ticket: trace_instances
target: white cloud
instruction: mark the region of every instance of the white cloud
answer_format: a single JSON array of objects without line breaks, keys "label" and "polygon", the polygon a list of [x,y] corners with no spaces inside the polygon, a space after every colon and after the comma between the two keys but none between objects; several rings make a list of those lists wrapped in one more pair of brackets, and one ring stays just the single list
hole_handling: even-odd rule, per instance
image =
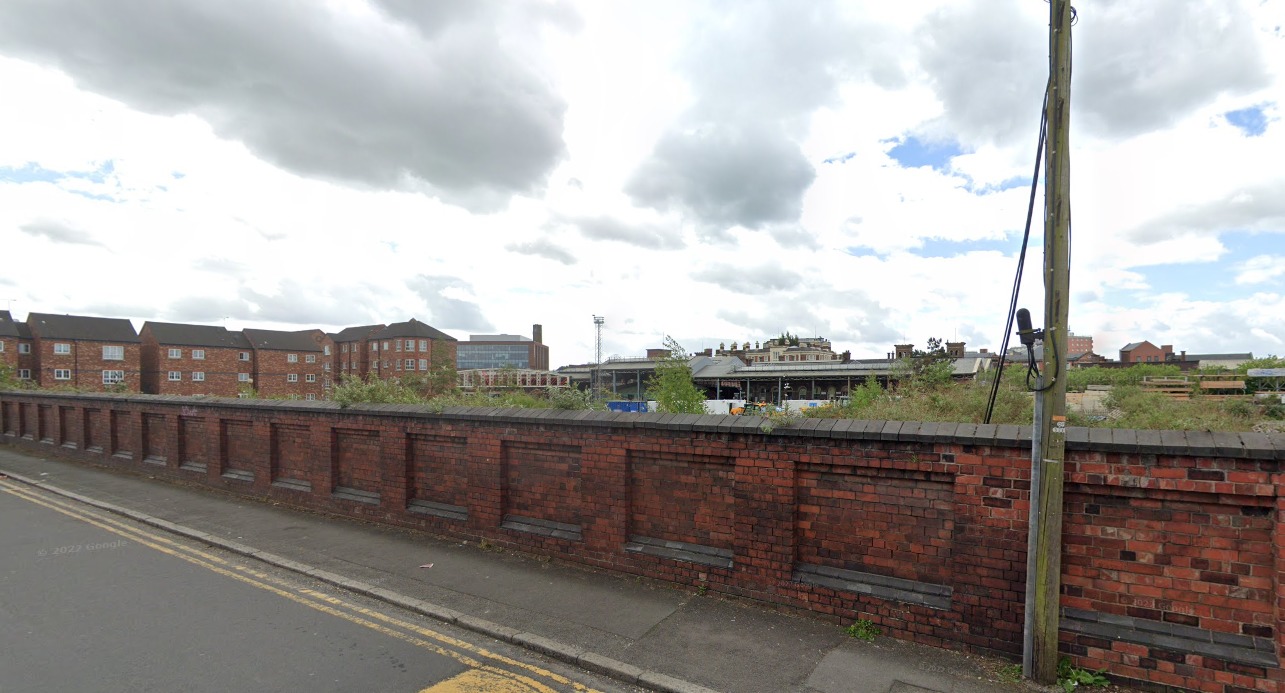
[{"label": "white cloud", "polygon": [[1246,261],[1240,265],[1239,272],[1235,280],[1237,284],[1260,284],[1274,281],[1279,277],[1285,277],[1285,256],[1258,255]]},{"label": "white cloud", "polygon": [[[670,333],[692,349],[790,332],[826,335],[857,357],[881,356],[893,341],[958,337],[974,347],[999,347],[1026,206],[1046,63],[1046,4],[1024,2],[814,3],[803,10],[779,0],[744,3],[418,3],[387,1],[295,7],[287,3],[173,4],[161,12],[129,1],[109,13],[88,2],[17,0],[0,9],[0,87],[15,108],[0,109],[0,244],[9,258],[3,280],[15,312],[92,312],[252,327],[335,327],[416,317],[459,336],[489,330],[524,333],[541,322],[556,365],[592,358],[593,314],[607,316],[604,352],[635,356]],[[1153,4],[1081,0],[1072,98],[1073,330],[1097,335],[1100,354],[1141,338],[1193,352],[1280,350],[1285,247],[1285,130],[1279,117],[1285,49],[1279,6],[1252,2]],[[911,136],[956,144],[963,152],[941,170],[902,168],[886,154],[893,142]],[[1039,313],[1041,213],[1038,204],[1021,303]],[[1251,139],[1224,114],[1262,105],[1268,127]],[[205,30],[176,36],[206,11]]]}]

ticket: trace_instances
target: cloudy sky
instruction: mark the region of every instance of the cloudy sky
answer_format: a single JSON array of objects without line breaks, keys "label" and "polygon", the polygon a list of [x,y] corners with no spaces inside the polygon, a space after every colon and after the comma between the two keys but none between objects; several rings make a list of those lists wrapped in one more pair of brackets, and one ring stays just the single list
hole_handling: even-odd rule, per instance
[{"label": "cloudy sky", "polygon": [[[635,356],[670,333],[691,350],[790,332],[828,337],[857,357],[881,357],[896,342],[942,337],[998,349],[1022,233],[1048,62],[1048,5],[1038,0],[795,2],[372,0],[5,0],[0,6],[0,306],[14,312],[61,312],[243,327],[327,328],[418,318],[463,339],[472,333],[527,333],[540,322],[555,365],[593,360],[593,315],[604,315],[603,356]],[[1145,340],[1192,352],[1285,353],[1285,3],[1262,0],[1079,0],[1072,98],[1072,332],[1094,335],[1097,352],[1114,358],[1126,342]],[[1042,297],[1039,213],[1021,302],[1040,320]]]}]

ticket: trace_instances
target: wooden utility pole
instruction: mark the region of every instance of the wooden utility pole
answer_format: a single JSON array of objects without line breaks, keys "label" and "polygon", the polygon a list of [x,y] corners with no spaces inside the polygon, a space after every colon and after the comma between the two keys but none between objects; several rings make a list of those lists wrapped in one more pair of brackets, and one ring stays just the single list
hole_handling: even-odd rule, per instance
[{"label": "wooden utility pole", "polygon": [[1045,284],[1043,360],[1038,427],[1033,436],[1038,442],[1038,449],[1033,451],[1033,512],[1035,539],[1031,543],[1036,556],[1027,564],[1035,569],[1027,578],[1029,608],[1033,611],[1026,617],[1028,656],[1024,657],[1024,674],[1042,684],[1056,683],[1060,605],[1061,548],[1066,419],[1066,384],[1069,302],[1070,188],[1069,133],[1072,10],[1069,0],[1050,0],[1050,81],[1046,112],[1047,120],[1045,193],[1044,280]]}]

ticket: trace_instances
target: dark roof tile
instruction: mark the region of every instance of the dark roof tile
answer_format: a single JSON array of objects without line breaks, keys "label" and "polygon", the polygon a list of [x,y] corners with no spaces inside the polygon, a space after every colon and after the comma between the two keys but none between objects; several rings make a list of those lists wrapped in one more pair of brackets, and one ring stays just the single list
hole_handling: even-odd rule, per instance
[{"label": "dark roof tile", "polygon": [[375,325],[370,325],[349,327],[330,335],[335,342],[348,342],[359,341],[369,337],[382,330],[386,327],[383,323]]},{"label": "dark roof tile", "polygon": [[149,321],[144,324],[143,331],[149,331],[160,345],[193,346],[215,348],[251,349],[250,340],[242,333],[228,330],[220,326],[155,322]]},{"label": "dark roof tile", "polygon": [[312,337],[313,330],[309,330],[293,332],[257,329],[244,329],[243,333],[249,341],[252,348],[268,350],[308,352],[323,352],[322,347]]},{"label": "dark roof tile", "polygon": [[6,310],[0,310],[0,337],[19,337],[18,326],[21,323],[16,323],[12,318],[10,311]]},{"label": "dark roof tile", "polygon": [[413,318],[408,321],[391,324],[376,333],[372,338],[381,339],[404,338],[424,338],[447,341],[457,341],[455,338]]},{"label": "dark roof tile", "polygon": [[130,320],[122,318],[105,318],[84,316],[29,313],[27,321],[34,333],[38,333],[42,339],[58,339],[126,343],[140,343],[138,335]]}]

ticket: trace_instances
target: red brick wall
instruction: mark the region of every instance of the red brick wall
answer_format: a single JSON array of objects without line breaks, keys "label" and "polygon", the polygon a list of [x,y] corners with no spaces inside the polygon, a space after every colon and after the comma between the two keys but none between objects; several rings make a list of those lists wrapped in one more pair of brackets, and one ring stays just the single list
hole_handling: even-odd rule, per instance
[{"label": "red brick wall", "polygon": [[219,422],[221,426],[221,433],[220,447],[222,451],[221,465],[223,474],[241,474],[252,477],[261,460],[260,447],[268,442],[257,440],[252,420],[224,419]]},{"label": "red brick wall", "polygon": [[457,506],[467,506],[469,488],[467,438],[463,437],[417,434],[410,434],[408,441],[408,473],[409,479],[408,500],[418,500]]},{"label": "red brick wall", "polygon": [[208,446],[208,433],[205,417],[182,415],[178,418],[177,445],[178,464],[204,468],[208,466],[212,458],[212,454]]},{"label": "red brick wall", "polygon": [[[103,381],[103,370],[119,370],[124,372],[123,386],[127,391],[140,393],[141,345],[136,343],[122,344],[111,342],[81,341],[51,338],[37,341],[33,348],[33,378],[41,387],[50,388],[65,386],[88,391],[101,392],[106,391]],[[124,360],[106,360],[102,359],[104,346],[123,346]],[[55,344],[69,344],[69,354],[54,354]],[[56,370],[70,370],[70,379],[55,380]]]},{"label": "red brick wall", "polygon": [[721,549],[732,549],[734,545],[735,462],[729,457],[705,457],[673,452],[630,451],[629,456],[631,510],[629,531],[630,535],[682,542]]},{"label": "red brick wall", "polygon": [[289,481],[310,482],[310,465],[318,453],[313,449],[309,427],[295,424],[273,423],[271,427],[272,442],[271,459],[271,478],[273,482],[284,480]]},{"label": "red brick wall", "polygon": [[0,337],[0,364],[6,365],[16,370],[18,367],[18,347],[19,339],[11,337]]},{"label": "red brick wall", "polygon": [[351,377],[364,378],[369,371],[371,356],[369,350],[369,340],[362,339],[354,341],[335,343],[332,352],[332,373],[334,378]]},{"label": "red brick wall", "polygon": [[[310,393],[315,399],[324,399],[324,379],[328,373],[322,366],[329,360],[320,352],[292,352],[259,349],[255,351],[255,374],[253,378],[253,386],[261,397],[292,397],[305,400]],[[296,382],[289,382],[289,375],[296,375]],[[296,362],[290,362],[288,357],[293,354],[296,358]],[[316,360],[312,363],[306,362],[309,355]],[[314,378],[315,382],[308,382],[309,374]]]},{"label": "red brick wall", "polygon": [[545,441],[505,440],[503,447],[503,467],[504,514],[579,526],[581,521],[580,447]]},{"label": "red brick wall", "polygon": [[950,581],[954,528],[954,480],[945,474],[933,475],[910,471],[882,470],[878,473],[836,473],[833,467],[807,464],[800,471],[798,485],[799,560],[803,562],[926,582],[944,584]]},{"label": "red brick wall", "polygon": [[[253,387],[253,382],[240,382],[239,375],[243,373],[252,378],[254,373],[252,351],[248,349],[197,347],[151,343],[144,335],[142,367],[143,391],[148,394],[179,395],[185,396],[204,395],[236,397],[241,387]],[[178,349],[182,353],[179,358],[169,358],[169,349]],[[171,371],[180,373],[180,381],[168,380]],[[204,359],[193,358],[194,349],[203,350]],[[192,373],[203,373],[204,381],[193,380]],[[252,359],[243,361],[240,357],[244,353]]]},{"label": "red brick wall", "polygon": [[[36,379],[36,359],[33,350],[33,343],[31,339],[12,337],[1,337],[0,341],[3,345],[3,349],[0,353],[0,363],[8,366],[13,369],[13,377],[17,378],[19,369],[25,369],[30,370],[32,379]],[[25,355],[20,351],[24,344],[29,350]]]},{"label": "red brick wall", "polygon": [[[379,351],[375,352],[370,351],[369,346],[377,341],[372,339],[364,348],[368,360],[368,373],[385,379],[396,378],[405,375],[423,375],[437,364],[447,364],[454,369],[456,362],[456,343],[452,341],[427,339],[426,350],[419,350],[420,338],[414,338],[414,351],[406,351],[405,342],[410,338],[379,340]],[[415,359],[415,369],[408,371],[403,364],[406,359]],[[427,361],[427,369],[421,370],[418,363],[421,358]]]},{"label": "red brick wall", "polygon": [[[1029,503],[1029,444],[1016,426],[806,421],[763,435],[755,418],[455,410],[440,414],[341,409],[332,404],[8,392],[0,394],[0,441],[285,502],[458,538],[485,538],[499,545],[808,610],[843,623],[867,617],[896,637],[945,647],[1016,655],[1020,653]],[[1061,649],[1075,664],[1129,680],[1217,693],[1282,692],[1285,600],[1285,437],[1256,434],[1102,431],[1068,432]],[[277,488],[272,478],[308,481],[310,486]]]},{"label": "red brick wall", "polygon": [[371,493],[379,493],[381,478],[381,450],[378,431],[341,428],[336,428],[333,435],[334,481],[334,489],[351,489]]}]

